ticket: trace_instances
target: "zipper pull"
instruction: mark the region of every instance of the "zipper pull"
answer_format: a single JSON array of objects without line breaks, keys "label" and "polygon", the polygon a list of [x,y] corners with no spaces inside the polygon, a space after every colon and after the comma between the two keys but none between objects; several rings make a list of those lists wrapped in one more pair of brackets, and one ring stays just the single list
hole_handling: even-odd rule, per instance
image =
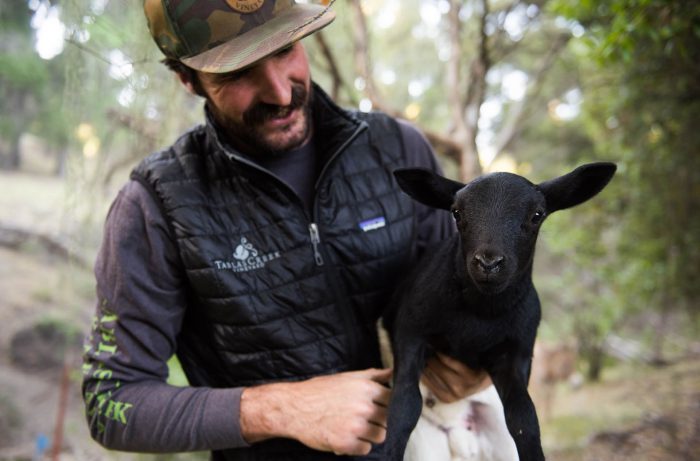
[{"label": "zipper pull", "polygon": [[312,244],[313,248],[315,261],[318,266],[323,266],[324,264],[323,258],[319,250],[318,246],[321,242],[318,227],[316,223],[311,223],[309,226],[309,230]]}]

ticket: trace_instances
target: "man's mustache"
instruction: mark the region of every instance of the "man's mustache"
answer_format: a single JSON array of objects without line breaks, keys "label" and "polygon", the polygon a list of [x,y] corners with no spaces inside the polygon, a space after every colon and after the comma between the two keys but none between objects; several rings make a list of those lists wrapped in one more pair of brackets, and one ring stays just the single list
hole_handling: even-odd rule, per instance
[{"label": "man's mustache", "polygon": [[259,103],[249,109],[243,113],[243,122],[248,126],[255,126],[261,124],[270,119],[283,116],[296,109],[303,107],[307,100],[308,93],[306,89],[303,85],[293,85],[292,90],[291,101],[289,105],[285,106],[263,103]]}]

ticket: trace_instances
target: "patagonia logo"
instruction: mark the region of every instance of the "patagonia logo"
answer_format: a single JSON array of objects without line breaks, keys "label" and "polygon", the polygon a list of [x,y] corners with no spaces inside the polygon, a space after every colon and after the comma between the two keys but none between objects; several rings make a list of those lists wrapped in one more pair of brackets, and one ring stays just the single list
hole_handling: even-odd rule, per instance
[{"label": "patagonia logo", "polygon": [[246,272],[264,268],[269,261],[282,257],[279,251],[262,254],[243,236],[232,254],[232,259],[224,260],[215,260],[214,265],[217,270],[230,270],[237,273]]},{"label": "patagonia logo", "polygon": [[367,232],[385,227],[386,223],[385,218],[382,216],[363,221],[359,223],[359,227],[365,232]]}]

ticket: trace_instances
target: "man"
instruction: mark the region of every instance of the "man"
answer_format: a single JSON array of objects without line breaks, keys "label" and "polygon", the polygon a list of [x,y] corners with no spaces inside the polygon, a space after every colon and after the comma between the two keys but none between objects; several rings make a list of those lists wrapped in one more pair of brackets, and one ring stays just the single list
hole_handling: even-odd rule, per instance
[{"label": "man", "polygon": [[[298,40],[332,22],[333,13],[323,7],[278,0],[204,0],[187,3],[146,0],[145,9],[152,35],[186,88],[206,99],[206,124],[187,132],[169,148],[146,158],[135,170],[109,210],[103,243],[95,267],[99,303],[94,325],[86,347],[83,390],[92,437],[110,449],[149,452],[212,450],[214,460],[324,460],[346,455],[380,459],[385,430],[391,370],[382,368],[375,325],[403,271],[411,266],[425,246],[443,238],[453,230],[447,214],[416,205],[396,188],[391,171],[402,166],[438,167],[426,141],[415,129],[382,115],[353,113],[338,108],[311,80],[306,52]],[[438,356],[426,369],[424,381],[443,400],[456,400],[483,386],[488,378],[448,358]],[[167,384],[167,361],[176,353],[191,386],[177,387]]]}]

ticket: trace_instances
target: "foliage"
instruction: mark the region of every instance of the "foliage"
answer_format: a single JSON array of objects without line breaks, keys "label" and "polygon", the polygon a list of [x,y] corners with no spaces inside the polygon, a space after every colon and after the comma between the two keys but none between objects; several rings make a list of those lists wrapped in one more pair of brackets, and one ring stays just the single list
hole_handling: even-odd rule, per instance
[{"label": "foliage", "polygon": [[17,167],[19,162],[18,153],[19,138],[23,127],[36,111],[37,99],[32,97],[32,88],[41,89],[41,85],[46,79],[39,58],[31,52],[32,44],[29,23],[29,9],[16,0],[12,5],[3,3],[0,7],[0,27],[3,31],[3,39],[0,45],[0,102],[0,110],[5,114],[14,114],[13,117],[3,117],[0,121],[0,141],[4,141],[0,146],[0,167],[4,166]]},{"label": "foliage", "polygon": [[689,61],[697,51],[696,41],[700,38],[700,25],[697,21],[700,10],[698,3],[679,0],[613,0],[609,1],[589,0],[578,2],[567,0],[556,0],[552,6],[554,10],[566,16],[572,17],[588,28],[591,34],[588,38],[595,45],[595,52],[600,63],[622,62],[630,65],[641,56],[640,51],[649,44],[655,52],[648,57],[665,57],[671,60]]},{"label": "foliage", "polygon": [[[598,345],[625,320],[641,310],[652,310],[660,313],[661,317],[679,309],[692,311],[697,321],[699,287],[695,281],[700,274],[700,253],[697,246],[700,233],[700,216],[693,212],[700,204],[700,134],[697,129],[700,111],[700,30],[697,23],[700,7],[696,2],[640,0],[614,0],[616,1],[557,2],[554,10],[567,14],[586,26],[589,33],[578,43],[583,74],[582,85],[587,96],[584,106],[583,126],[592,143],[594,157],[618,159],[620,170],[604,208],[615,217],[613,221],[607,220],[613,236],[603,252],[586,256],[589,250],[577,251],[588,260],[584,267],[596,265],[608,284],[613,283],[614,293],[590,291],[596,299],[593,319],[578,315],[579,328],[586,331],[587,338],[598,337]],[[596,240],[595,233],[582,241],[573,235],[577,232],[559,229],[569,244],[587,244],[582,248],[591,249]],[[661,359],[663,337],[670,332],[657,331],[654,354]]]}]

